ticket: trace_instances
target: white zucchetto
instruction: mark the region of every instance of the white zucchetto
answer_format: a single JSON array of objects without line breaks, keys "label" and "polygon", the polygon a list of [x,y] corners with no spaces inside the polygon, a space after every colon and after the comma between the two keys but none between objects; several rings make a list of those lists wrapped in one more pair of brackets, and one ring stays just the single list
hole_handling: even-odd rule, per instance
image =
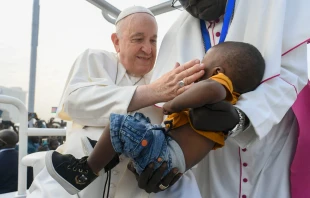
[{"label": "white zucchetto", "polygon": [[126,17],[132,14],[139,13],[145,13],[149,14],[154,17],[154,14],[148,9],[144,7],[140,6],[133,6],[128,8],[127,8],[122,11],[118,16],[115,22],[115,25],[121,20]]}]

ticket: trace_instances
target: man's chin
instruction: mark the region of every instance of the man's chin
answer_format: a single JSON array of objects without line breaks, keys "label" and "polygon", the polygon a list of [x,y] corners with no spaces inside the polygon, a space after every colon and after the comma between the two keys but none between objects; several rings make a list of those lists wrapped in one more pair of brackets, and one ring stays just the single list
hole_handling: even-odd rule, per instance
[{"label": "man's chin", "polygon": [[153,66],[152,62],[150,61],[137,61],[136,64],[136,68],[149,68]]},{"label": "man's chin", "polygon": [[148,65],[139,65],[140,68],[142,68],[136,71],[137,74],[136,75],[142,76],[148,73],[152,70],[153,67],[151,67]]}]

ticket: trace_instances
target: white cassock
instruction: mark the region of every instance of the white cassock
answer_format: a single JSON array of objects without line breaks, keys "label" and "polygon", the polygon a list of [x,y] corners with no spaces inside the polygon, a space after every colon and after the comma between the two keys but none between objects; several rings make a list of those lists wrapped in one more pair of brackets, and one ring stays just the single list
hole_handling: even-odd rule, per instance
[{"label": "white cassock", "polygon": [[[145,75],[143,79],[135,77],[129,76],[124,68],[118,61],[116,54],[110,52],[95,50],[87,50],[78,57],[71,70],[66,84],[66,88],[61,101],[58,114],[62,119],[73,120],[72,130],[68,130],[66,142],[58,151],[72,154],[78,157],[84,156],[80,139],[81,136],[87,136],[93,139],[98,139],[102,133],[104,128],[108,123],[110,113],[126,114],[128,106],[137,86],[149,83],[150,78],[150,74]],[[123,198],[136,198],[157,197],[176,198],[201,197],[195,178],[193,173],[189,173],[173,186],[166,191],[150,195],[138,188],[134,174],[130,172],[127,168],[128,159],[121,157],[121,162],[112,170],[112,174],[110,192],[110,197]],[[102,197],[105,180],[105,175],[99,178],[84,190],[77,195],[70,195],[54,180],[49,175],[45,167],[35,179],[29,191],[31,193],[27,198],[90,198],[98,198]],[[138,110],[150,117],[152,122],[160,124],[163,118],[162,109],[153,106]],[[137,82],[136,86],[132,86]]]},{"label": "white cassock", "polygon": [[[308,82],[307,59],[307,43],[310,37],[310,28],[309,24],[310,16],[310,0],[261,0],[257,1],[245,0],[236,0],[234,16],[228,31],[226,41],[240,41],[250,43],[256,46],[265,58],[266,68],[263,82],[255,91],[244,94],[240,97],[236,106],[246,113],[252,124],[247,130],[234,137],[227,140],[224,148],[212,151],[198,165],[194,172],[203,198],[290,198],[290,168],[296,148],[298,131],[298,124],[295,116],[291,108],[298,95]],[[202,59],[205,53],[200,28],[199,20],[184,11],[165,36],[161,46],[151,81],[155,80],[173,67],[176,61],[182,63],[195,58]],[[222,25],[222,17],[220,21],[206,22],[212,46],[217,44],[221,33]],[[308,187],[295,192],[293,198],[309,198],[310,182],[302,185]],[[310,113],[310,105],[304,106]],[[310,165],[305,172],[309,175]],[[309,162],[309,157],[303,159]],[[307,181],[298,181],[302,184]]]}]

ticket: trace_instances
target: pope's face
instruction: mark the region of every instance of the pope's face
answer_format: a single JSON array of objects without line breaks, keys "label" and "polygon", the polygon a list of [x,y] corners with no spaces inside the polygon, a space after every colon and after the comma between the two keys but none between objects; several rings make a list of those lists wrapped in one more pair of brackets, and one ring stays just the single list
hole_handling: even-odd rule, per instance
[{"label": "pope's face", "polygon": [[148,14],[144,13],[136,13],[125,18],[122,25],[120,29],[120,34],[116,36],[118,37],[117,42],[113,42],[116,50],[119,54],[120,61],[123,65],[127,71],[129,73],[136,76],[141,76],[151,71],[154,65],[156,57],[157,43],[157,25],[156,21],[154,17]]}]

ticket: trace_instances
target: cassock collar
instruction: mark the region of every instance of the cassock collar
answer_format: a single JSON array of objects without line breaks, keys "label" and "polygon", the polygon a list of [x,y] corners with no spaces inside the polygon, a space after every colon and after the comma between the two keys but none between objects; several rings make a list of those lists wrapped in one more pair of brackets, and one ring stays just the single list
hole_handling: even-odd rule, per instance
[{"label": "cassock collar", "polygon": [[[117,86],[120,82],[125,76],[126,75],[128,75],[125,68],[119,60],[117,56],[117,63],[116,78],[115,83]],[[152,75],[153,70],[152,69],[149,73],[145,74],[142,80],[144,80],[146,84],[149,84],[150,80],[150,79]]]},{"label": "cassock collar", "polygon": [[122,64],[119,60],[118,56],[117,59],[117,63],[116,67],[117,65],[116,76],[115,84],[118,85],[123,78],[126,74],[126,70]]}]

